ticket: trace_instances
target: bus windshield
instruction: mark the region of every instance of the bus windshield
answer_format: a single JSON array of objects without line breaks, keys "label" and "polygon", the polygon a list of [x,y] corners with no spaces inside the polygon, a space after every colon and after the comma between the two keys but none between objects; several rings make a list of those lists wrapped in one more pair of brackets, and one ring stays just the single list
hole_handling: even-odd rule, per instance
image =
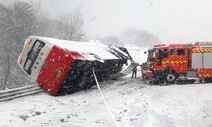
[{"label": "bus windshield", "polygon": [[32,48],[27,54],[26,62],[25,62],[24,66],[24,70],[30,75],[31,75],[32,67],[37,58],[38,55],[41,50],[44,46],[45,45],[44,42],[37,40],[36,41],[32,47]]}]

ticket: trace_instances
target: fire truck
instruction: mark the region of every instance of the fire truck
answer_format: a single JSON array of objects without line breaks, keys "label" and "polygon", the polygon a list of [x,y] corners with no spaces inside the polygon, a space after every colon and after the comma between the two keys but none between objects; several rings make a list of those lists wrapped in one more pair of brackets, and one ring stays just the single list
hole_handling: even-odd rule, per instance
[{"label": "fire truck", "polygon": [[147,61],[142,66],[142,78],[144,79],[148,79],[153,83],[169,83],[167,84],[174,83],[180,81],[199,82],[210,81],[212,78],[212,42],[197,42],[193,44],[160,44],[154,45],[154,47],[148,50],[148,54]]}]

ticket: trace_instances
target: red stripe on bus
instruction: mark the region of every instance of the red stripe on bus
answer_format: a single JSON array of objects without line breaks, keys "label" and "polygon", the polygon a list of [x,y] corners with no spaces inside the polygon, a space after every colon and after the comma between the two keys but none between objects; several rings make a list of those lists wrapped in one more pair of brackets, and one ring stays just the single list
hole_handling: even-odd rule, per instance
[{"label": "red stripe on bus", "polygon": [[32,42],[32,39],[30,39],[30,42],[29,40],[28,44],[29,46]]}]

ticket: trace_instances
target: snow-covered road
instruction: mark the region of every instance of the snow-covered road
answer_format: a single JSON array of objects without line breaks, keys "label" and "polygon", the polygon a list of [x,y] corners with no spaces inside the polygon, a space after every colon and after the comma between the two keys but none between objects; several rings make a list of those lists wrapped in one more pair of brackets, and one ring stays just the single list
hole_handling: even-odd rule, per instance
[{"label": "snow-covered road", "polygon": [[[132,79],[128,76],[117,80],[118,81],[109,81],[100,83],[103,93],[120,127],[212,127],[212,84],[203,84],[159,86],[154,85],[152,86],[144,84],[140,79]],[[7,102],[0,102],[0,127],[116,127],[106,108],[99,92],[96,88],[91,90],[78,92],[72,95],[57,97],[53,97],[45,93],[40,94],[36,96],[30,96],[17,99]]]}]

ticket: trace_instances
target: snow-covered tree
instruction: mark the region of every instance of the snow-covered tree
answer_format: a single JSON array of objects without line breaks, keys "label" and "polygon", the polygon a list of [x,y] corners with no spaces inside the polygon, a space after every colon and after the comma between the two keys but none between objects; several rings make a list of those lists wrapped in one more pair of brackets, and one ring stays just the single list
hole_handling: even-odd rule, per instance
[{"label": "snow-covered tree", "polygon": [[17,2],[11,7],[6,7],[3,5],[0,6],[0,17],[1,19],[0,24],[1,28],[0,30],[1,36],[0,34],[1,44],[4,45],[4,49],[0,50],[3,54],[2,63],[1,67],[3,68],[2,71],[3,72],[1,80],[2,80],[1,89],[5,89],[7,87],[15,87],[16,85],[23,84],[27,83],[27,82],[23,76],[23,72],[18,69],[17,64],[17,58],[21,51],[24,43],[23,43],[26,38],[32,34],[34,29],[35,23],[35,15],[34,15],[32,6],[27,3],[23,2]]},{"label": "snow-covered tree", "polygon": [[83,21],[81,14],[79,9],[75,10],[74,11],[67,14],[65,14],[59,17],[56,23],[57,27],[58,37],[62,39],[78,41],[82,40],[85,35],[86,34],[82,31]]},{"label": "snow-covered tree", "polygon": [[109,35],[111,36],[106,36],[102,38],[101,37],[101,41],[105,43],[105,44],[109,44],[119,46],[123,46],[123,42],[121,42],[118,36],[117,36]]},{"label": "snow-covered tree", "polygon": [[62,15],[59,19],[54,19],[50,18],[47,14],[42,12],[39,8],[39,4],[37,8],[26,2],[16,2],[11,6],[5,6],[0,4],[0,62],[0,89],[22,86],[32,84],[25,74],[23,72],[17,65],[17,60],[18,56],[22,50],[25,41],[28,37],[32,35],[43,36],[65,39],[70,40],[75,40],[79,41],[82,40],[85,34],[82,32],[83,20],[80,11],[76,10],[66,15]]},{"label": "snow-covered tree", "polygon": [[157,43],[160,43],[161,42],[159,38],[155,35],[147,32],[147,31],[134,28],[128,28],[130,29],[126,29],[120,36],[120,40],[126,43],[134,44],[140,46],[151,46]]}]

